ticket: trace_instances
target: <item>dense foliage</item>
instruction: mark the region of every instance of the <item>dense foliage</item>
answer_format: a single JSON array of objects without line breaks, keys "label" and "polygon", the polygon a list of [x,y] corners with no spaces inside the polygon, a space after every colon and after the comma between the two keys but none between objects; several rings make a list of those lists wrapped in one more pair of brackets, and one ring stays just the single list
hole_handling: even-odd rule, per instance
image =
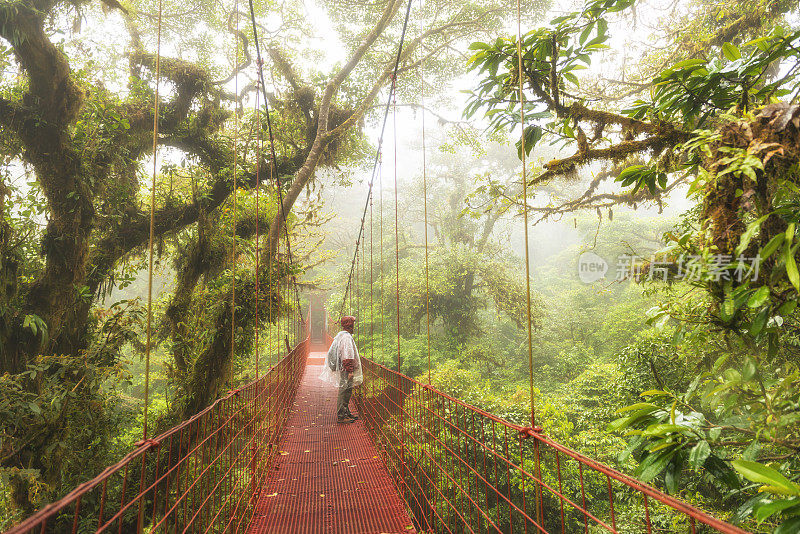
[{"label": "dense foliage", "polygon": [[[603,165],[584,192],[559,205],[522,207],[549,216],[580,208],[609,208],[615,204],[661,203],[682,186],[693,208],[663,236],[665,247],[648,257],[633,258],[626,276],[664,295],[648,313],[648,322],[666,336],[661,348],[668,360],[684,362],[689,372],[678,375],[654,365],[655,388],[639,385],[640,401],[623,408],[608,429],[628,436],[628,447],[619,460],[635,459],[637,477],[662,484],[669,492],[717,498],[737,522],[753,516],[762,529],[777,524],[776,532],[795,532],[800,524],[800,487],[797,483],[800,440],[800,374],[795,347],[797,300],[800,296],[796,236],[800,131],[798,31],[785,16],[797,7],[779,2],[696,5],[693,14],[716,13],[717,21],[682,19],[709,36],[690,45],[679,31],[664,55],[652,54],[642,59],[641,71],[651,76],[623,95],[591,98],[592,78],[579,75],[610,42],[609,22],[616,14],[632,11],[633,1],[603,0],[588,2],[582,10],[566,14],[521,37],[522,58],[517,57],[517,39],[501,37],[494,42],[473,44],[471,63],[482,79],[466,111],[470,116],[482,108],[494,129],[522,128],[525,151],[535,151],[545,141],[576,147],[573,155],[555,158],[536,169],[531,185],[550,184],[592,165]],[[520,126],[520,83],[523,89],[526,122]],[[619,354],[643,351],[636,345]]]},{"label": "dense foliage", "polygon": [[[292,281],[314,287],[315,279],[298,280],[304,270],[327,258],[315,256],[327,216],[322,212],[320,175],[343,175],[342,167],[361,165],[367,144],[361,132],[375,102],[390,83],[405,2],[355,2],[331,9],[321,30],[317,14],[299,2],[253,2],[264,65],[255,62],[253,25],[244,4],[95,0],[11,0],[0,3],[0,205],[0,366],[4,391],[0,404],[0,525],[4,527],[65,492],[126,451],[141,437],[144,369],[148,250],[151,207],[153,214],[155,273],[150,411],[155,432],[206,407],[217,395],[252,377],[256,325],[261,327],[262,365],[270,365],[297,333],[294,327],[302,306]],[[423,61],[437,72],[428,82],[440,86],[466,69],[453,59],[452,42],[480,38],[504,26],[503,2],[442,2],[426,4],[424,34],[407,38],[400,64],[401,72],[413,73]],[[157,74],[160,82],[158,114],[153,113]],[[525,11],[533,17],[543,6],[533,1]],[[153,124],[158,124],[158,149],[153,153]],[[256,84],[261,67],[268,89]],[[269,124],[263,100],[269,98]]]},{"label": "dense foliage", "polygon": [[[261,342],[263,368],[281,355],[306,296],[297,301],[291,282],[306,290],[330,290],[329,313],[358,313],[357,338],[362,353],[509,420],[525,425],[530,418],[527,303],[521,213],[531,216],[533,367],[537,424],[559,441],[751,530],[784,534],[800,530],[800,311],[800,171],[800,33],[796,3],[788,0],[679,0],[667,6],[644,0],[590,0],[539,22],[547,2],[523,2],[522,37],[502,34],[511,24],[507,2],[438,0],[422,2],[408,28],[397,81],[392,72],[405,2],[318,2],[310,13],[301,2],[255,2],[275,142],[259,144],[270,136],[263,104],[256,108],[257,68],[249,18],[230,4],[165,2],[160,51],[156,46],[157,5],[151,1],[9,0],[0,4],[0,528],[61,495],[126,452],[141,437],[150,198],[154,192],[155,273],[151,393],[155,432],[199,411],[222,392],[252,378],[254,343]],[[373,110],[395,80],[399,105],[421,106],[423,85],[429,123],[426,172],[400,185],[397,214],[388,184],[377,185],[346,301],[342,293],[361,210],[331,196],[331,189],[355,188],[374,155],[365,134],[379,115]],[[574,267],[582,252],[612,261],[605,280],[580,282]],[[448,120],[429,108],[449,107],[454,85],[473,84],[462,120]],[[623,29],[655,21],[651,35],[643,46],[629,45]],[[519,162],[525,148],[530,202],[522,204]],[[155,65],[160,52],[161,105],[154,118]],[[666,514],[655,519],[662,529],[681,530]],[[618,513],[633,516],[636,505],[621,501]],[[158,152],[152,153],[153,122],[159,123]],[[427,196],[428,226],[423,228],[422,194]],[[155,191],[149,185],[156,156]]]}]

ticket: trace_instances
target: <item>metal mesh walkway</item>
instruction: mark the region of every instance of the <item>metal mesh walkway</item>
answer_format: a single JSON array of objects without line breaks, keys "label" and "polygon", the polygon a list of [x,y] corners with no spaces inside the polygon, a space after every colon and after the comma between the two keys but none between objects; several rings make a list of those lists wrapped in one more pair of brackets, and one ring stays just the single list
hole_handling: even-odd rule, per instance
[{"label": "metal mesh walkway", "polygon": [[279,449],[276,463],[261,491],[249,532],[253,534],[314,533],[368,534],[416,532],[390,477],[371,441],[362,421],[349,424],[337,424],[335,415],[337,390],[319,380],[323,353],[312,353],[296,396]]}]

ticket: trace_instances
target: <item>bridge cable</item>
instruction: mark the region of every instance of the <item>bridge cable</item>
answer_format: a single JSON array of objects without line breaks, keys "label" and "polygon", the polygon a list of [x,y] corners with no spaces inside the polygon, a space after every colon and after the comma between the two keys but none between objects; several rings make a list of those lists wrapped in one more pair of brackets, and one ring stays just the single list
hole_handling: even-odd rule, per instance
[{"label": "bridge cable", "polygon": [[[528,187],[527,178],[527,153],[525,143],[525,104],[523,86],[523,65],[521,19],[521,0],[516,0],[517,22],[518,91],[519,95],[521,126],[521,137],[520,142],[522,166],[523,202],[525,257],[527,325],[530,398],[530,409],[531,431],[538,431],[535,416],[535,397],[533,369],[531,296],[530,281],[530,262],[527,191]],[[537,518],[540,524],[543,522],[543,513],[542,484],[538,482],[535,485],[536,498],[535,502]],[[534,449],[535,467],[536,478],[541,482],[539,439],[534,439],[533,445]],[[520,441],[520,456],[522,459],[522,441]]]},{"label": "bridge cable", "polygon": [[[258,71],[258,77],[263,98],[269,136],[272,161],[271,167],[275,167],[275,180],[278,191],[280,208],[286,241],[288,261],[289,267],[294,263],[289,234],[286,210],[285,209],[280,177],[277,171],[277,159],[268,96],[267,98],[266,87],[263,71],[263,61],[261,56],[259,39],[253,0],[248,0],[252,27],[254,36],[254,45],[256,52]],[[297,287],[296,280],[293,280],[295,297],[301,321],[304,322],[303,312],[300,303],[299,293]],[[287,325],[288,323],[288,307],[287,305]]]},{"label": "bridge cable", "polygon": [[394,63],[393,72],[391,76],[392,83],[384,111],[384,116],[371,178],[368,185],[369,189],[363,210],[361,219],[361,223],[356,240],[356,245],[351,264],[348,279],[342,301],[341,311],[340,315],[343,315],[347,300],[347,296],[351,289],[353,279],[356,257],[364,229],[364,224],[369,203],[369,196],[373,190],[374,180],[380,162],[384,135],[390,107],[394,99],[396,88],[396,81],[410,14],[412,0],[408,0],[407,7],[397,52]]},{"label": "bridge cable", "polygon": [[255,180],[255,285],[255,377],[257,381],[259,377],[259,310],[260,288],[259,254],[260,252],[260,223],[259,214],[260,190],[261,140],[261,130],[259,102],[259,93],[256,89],[255,100],[255,110],[254,110],[256,126],[256,157]]},{"label": "bridge cable", "polygon": [[527,191],[528,187],[526,169],[525,124],[525,117],[523,83],[523,77],[521,17],[521,11],[520,0],[516,0],[517,12],[517,44],[518,66],[518,89],[520,105],[522,134],[521,139],[522,178],[523,188],[523,203],[525,254],[526,282],[527,333],[528,349],[529,377],[531,422],[532,427],[536,427],[535,414],[535,408],[532,345],[532,314],[530,280],[530,263],[528,217]]},{"label": "bridge cable", "polygon": [[373,255],[374,249],[373,236],[374,232],[373,219],[373,195],[371,191],[369,195],[370,217],[370,340],[371,360],[374,360],[374,311],[373,288],[374,281],[373,272]]},{"label": "bridge cable", "polygon": [[[239,123],[238,102],[234,102],[234,129],[233,152],[233,180],[232,203],[232,233],[230,267],[231,265],[231,352],[230,354],[232,363],[235,358],[236,337],[235,322],[236,292],[236,233],[237,211],[237,193],[238,185],[237,180]],[[234,1],[234,12],[236,13],[235,30],[236,28],[234,55],[234,94],[238,96],[238,87],[239,71],[238,67],[239,55],[239,21],[238,0]]]},{"label": "bridge cable", "polygon": [[159,100],[160,69],[161,57],[160,51],[161,47],[162,19],[162,0],[158,1],[157,36],[157,49],[155,71],[154,109],[153,132],[153,170],[151,186],[151,197],[149,231],[149,245],[148,288],[146,341],[145,370],[144,406],[143,423],[143,440],[148,440],[148,417],[149,399],[150,365],[152,326],[152,299],[153,277],[154,235],[154,218],[157,163]]},{"label": "bridge cable", "polygon": [[396,107],[396,98],[393,98],[392,106],[393,110],[393,139],[394,159],[393,163],[394,183],[394,199],[395,211],[394,215],[395,223],[395,251],[396,307],[396,323],[397,345],[397,372],[401,374],[401,350],[400,327],[400,298],[399,275],[399,208],[398,199],[399,195],[398,180],[397,149],[397,130]]},{"label": "bridge cable", "polygon": [[[430,325],[430,298],[429,275],[428,220],[428,205],[426,152],[425,101],[424,62],[420,62],[420,88],[422,112],[421,111],[422,127],[422,163],[424,218],[425,263],[426,303],[426,323],[427,345],[428,383],[431,386],[431,348]],[[423,0],[420,0],[420,35],[424,36],[423,7]]]},{"label": "bridge cable", "polygon": [[379,191],[379,252],[380,282],[380,299],[379,304],[381,333],[380,331],[381,355],[382,361],[384,358],[385,332],[385,303],[384,299],[385,295],[384,286],[384,240],[383,231],[384,227],[383,222],[383,200],[382,157],[378,169]]}]

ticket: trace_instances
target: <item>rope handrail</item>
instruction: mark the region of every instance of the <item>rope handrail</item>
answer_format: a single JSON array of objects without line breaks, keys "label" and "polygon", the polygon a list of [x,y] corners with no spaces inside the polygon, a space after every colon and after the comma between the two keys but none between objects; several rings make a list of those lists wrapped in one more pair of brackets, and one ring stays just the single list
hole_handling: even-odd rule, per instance
[{"label": "rope handrail", "polygon": [[[378,363],[362,357],[365,380],[356,397],[358,406],[379,453],[395,480],[398,491],[420,527],[435,532],[561,532],[594,531],[621,532],[631,527],[647,533],[659,531],[664,516],[686,526],[688,532],[698,532],[698,523],[723,534],[742,534],[746,532],[630,476],[559,443],[536,428],[513,423]],[[627,513],[616,510],[613,503],[626,502]],[[656,507],[662,512],[657,519],[650,511]]]}]

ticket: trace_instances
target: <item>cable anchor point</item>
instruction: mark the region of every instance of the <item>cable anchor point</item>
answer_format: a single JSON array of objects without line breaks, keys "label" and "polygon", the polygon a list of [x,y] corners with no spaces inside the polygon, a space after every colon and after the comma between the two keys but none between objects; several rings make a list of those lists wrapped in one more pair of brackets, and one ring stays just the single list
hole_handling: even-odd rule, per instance
[{"label": "cable anchor point", "polygon": [[519,434],[520,438],[526,439],[538,436],[543,432],[543,428],[540,426],[534,426],[530,427],[523,427],[519,430]]},{"label": "cable anchor point", "polygon": [[134,446],[137,448],[145,446],[149,449],[156,448],[160,446],[160,442],[155,439],[149,438],[147,439],[143,439],[136,442]]}]

